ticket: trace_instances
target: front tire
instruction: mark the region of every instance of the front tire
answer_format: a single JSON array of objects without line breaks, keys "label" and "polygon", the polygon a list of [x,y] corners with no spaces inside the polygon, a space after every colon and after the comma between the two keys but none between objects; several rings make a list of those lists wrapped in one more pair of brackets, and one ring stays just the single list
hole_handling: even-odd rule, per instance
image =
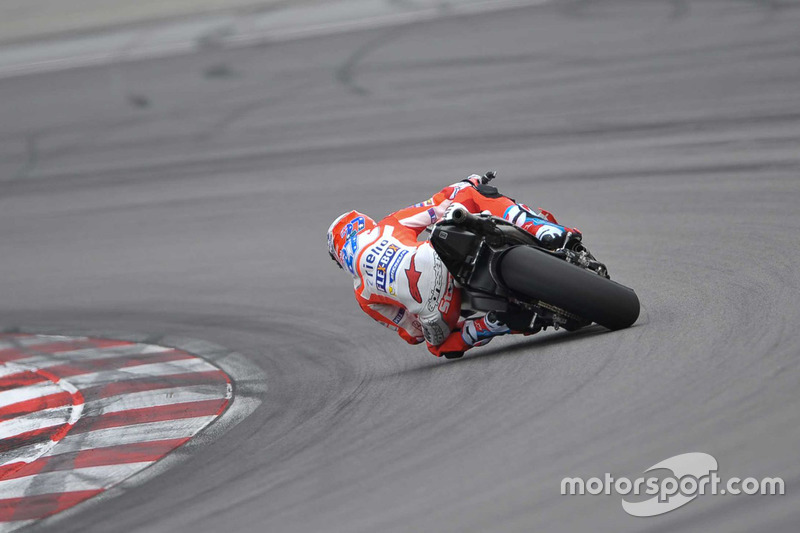
[{"label": "front tire", "polygon": [[552,305],[613,330],[627,328],[637,321],[640,310],[640,304],[638,298],[632,289],[566,262],[530,246],[516,246],[503,253],[499,260],[497,270],[505,286],[516,293]]}]

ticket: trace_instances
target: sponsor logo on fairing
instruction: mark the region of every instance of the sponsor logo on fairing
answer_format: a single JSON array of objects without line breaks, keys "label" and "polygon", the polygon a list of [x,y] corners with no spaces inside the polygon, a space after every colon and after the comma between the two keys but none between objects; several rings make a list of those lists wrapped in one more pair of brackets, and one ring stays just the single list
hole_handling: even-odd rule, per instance
[{"label": "sponsor logo on fairing", "polygon": [[394,324],[389,324],[382,321],[378,321],[378,324],[385,327],[390,330],[395,332],[399,330],[399,326]]},{"label": "sponsor logo on fairing", "polygon": [[434,286],[429,295],[426,307],[429,312],[432,312],[437,306],[441,297],[444,273],[443,272],[443,264],[439,258],[435,255],[433,264],[434,278]]},{"label": "sponsor logo on fairing", "polygon": [[408,280],[409,291],[412,297],[417,303],[422,303],[422,299],[418,285],[419,280],[421,276],[421,271],[416,270],[415,259],[415,255],[412,255],[410,264],[408,269],[404,269]]},{"label": "sponsor logo on fairing", "polygon": [[396,294],[395,284],[397,272],[404,258],[408,254],[408,250],[402,250],[398,253],[397,253],[390,264],[388,275],[388,293],[394,295]]},{"label": "sponsor logo on fairing", "polygon": [[388,292],[387,289],[388,268],[394,258],[400,249],[400,247],[394,244],[390,244],[383,253],[378,261],[375,273],[376,285],[377,289],[383,292]]},{"label": "sponsor logo on fairing", "polygon": [[427,211],[428,214],[430,218],[431,224],[435,223],[437,219],[435,210],[433,208],[429,208]]},{"label": "sponsor logo on fairing", "polygon": [[504,211],[503,218],[509,221],[515,225],[521,227],[524,225],[527,219],[527,214],[519,205],[515,204],[515,205],[510,206]]},{"label": "sponsor logo on fairing", "polygon": [[364,274],[369,285],[374,285],[374,282],[376,262],[389,244],[389,239],[384,239],[367,249],[364,260],[363,265]]},{"label": "sponsor logo on fairing", "polygon": [[537,230],[535,237],[540,241],[544,241],[550,239],[555,239],[560,237],[563,235],[563,231],[559,228],[551,225],[545,225]]},{"label": "sponsor logo on fairing", "polygon": [[450,308],[453,296],[454,289],[454,285],[451,281],[447,286],[447,290],[446,290],[441,302],[439,304],[438,310],[443,314],[447,314]]}]

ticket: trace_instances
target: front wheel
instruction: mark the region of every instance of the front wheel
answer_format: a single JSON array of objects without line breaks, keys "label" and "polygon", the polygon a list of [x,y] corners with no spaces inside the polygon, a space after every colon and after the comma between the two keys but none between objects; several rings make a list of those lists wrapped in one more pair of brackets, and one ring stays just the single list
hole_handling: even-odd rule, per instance
[{"label": "front wheel", "polygon": [[514,292],[559,308],[613,330],[623,329],[633,325],[639,316],[640,306],[638,298],[633,290],[616,282],[580,268],[530,246],[516,246],[503,253],[499,260],[497,270],[505,286]]}]

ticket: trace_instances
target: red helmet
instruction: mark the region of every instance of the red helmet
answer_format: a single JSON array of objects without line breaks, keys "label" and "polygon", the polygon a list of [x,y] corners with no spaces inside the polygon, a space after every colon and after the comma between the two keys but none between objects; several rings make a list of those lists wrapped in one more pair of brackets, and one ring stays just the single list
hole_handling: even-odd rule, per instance
[{"label": "red helmet", "polygon": [[336,218],[328,229],[327,235],[329,252],[332,258],[343,268],[348,270],[351,274],[355,275],[355,268],[354,263],[358,247],[357,242],[357,235],[364,231],[368,231],[376,227],[376,223],[368,216],[356,211],[350,211]]}]

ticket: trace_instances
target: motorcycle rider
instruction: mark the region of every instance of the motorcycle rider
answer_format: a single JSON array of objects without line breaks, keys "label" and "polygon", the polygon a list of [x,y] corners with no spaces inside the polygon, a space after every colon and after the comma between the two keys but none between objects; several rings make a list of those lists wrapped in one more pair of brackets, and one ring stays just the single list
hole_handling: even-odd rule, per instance
[{"label": "motorcycle rider", "polygon": [[[493,337],[528,328],[529,322],[514,320],[502,313],[491,312],[479,318],[465,320],[461,319],[461,294],[452,277],[428,240],[418,241],[420,234],[431,225],[449,216],[457,206],[473,213],[487,213],[506,219],[533,235],[542,246],[553,249],[561,246],[568,232],[580,239],[580,233],[577,229],[560,226],[552,214],[544,210],[537,212],[501,194],[487,183],[496,176],[493,171],[483,176],[474,175],[448,186],[428,199],[390,214],[377,223],[365,214],[355,211],[344,213],[334,220],[327,232],[329,253],[336,263],[353,276],[356,300],[363,311],[381,324],[395,331],[410,344],[427,343],[428,350],[437,357],[458,358],[468,349],[488,343]],[[526,334],[537,331],[528,329]]]}]

